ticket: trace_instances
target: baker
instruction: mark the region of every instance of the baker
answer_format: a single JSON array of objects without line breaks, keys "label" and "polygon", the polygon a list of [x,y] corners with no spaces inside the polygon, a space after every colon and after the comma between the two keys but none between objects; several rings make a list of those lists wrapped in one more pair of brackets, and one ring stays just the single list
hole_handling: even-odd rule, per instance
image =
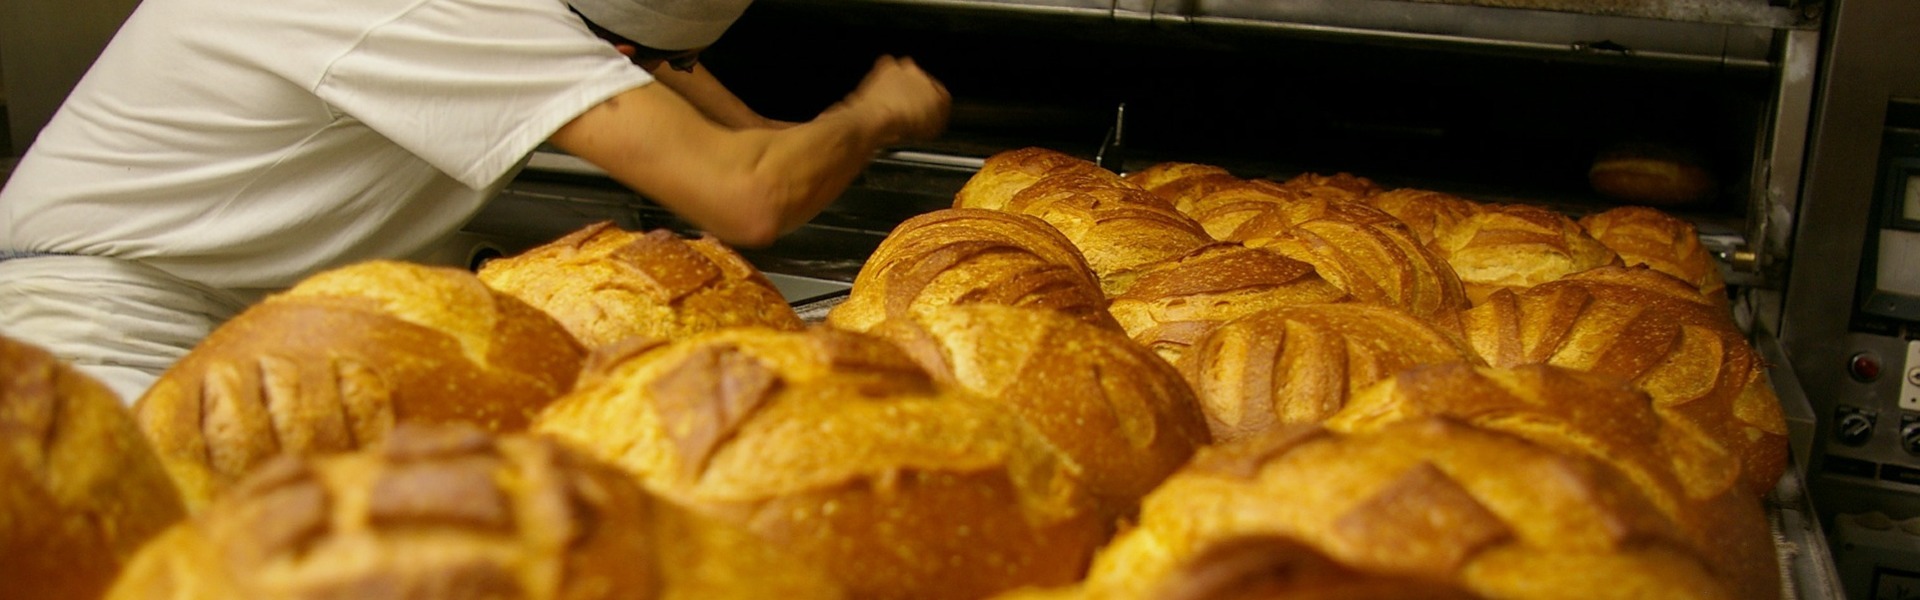
[{"label": "baker", "polygon": [[761,246],[810,219],[839,195],[879,147],[939,135],[951,101],[943,86],[908,59],[883,57],[844,100],[803,124],[772,121],[750,109],[698,62],[698,55],[738,18],[751,0],[294,0],[239,4],[216,0],[147,0],[135,11],[30,148],[0,195],[0,333],[41,346],[108,384],[128,403],[218,325],[250,304],[321,270],[370,259],[419,257],[466,223],[544,141],[600,167],[622,183],[729,244]]}]

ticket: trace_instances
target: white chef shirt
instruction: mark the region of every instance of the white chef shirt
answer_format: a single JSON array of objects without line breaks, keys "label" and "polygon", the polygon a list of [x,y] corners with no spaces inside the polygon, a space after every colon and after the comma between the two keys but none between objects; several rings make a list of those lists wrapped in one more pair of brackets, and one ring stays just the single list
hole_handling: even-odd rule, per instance
[{"label": "white chef shirt", "polygon": [[144,0],[21,160],[0,197],[0,255],[20,251],[77,255],[0,260],[0,334],[46,348],[134,402],[158,375],[222,322],[268,292],[283,289],[320,270],[370,259],[418,257],[469,219],[541,141],[587,108],[653,79],[589,31],[559,0]]},{"label": "white chef shirt", "polygon": [[622,91],[651,82],[651,77],[586,29],[561,0],[147,0],[140,5],[20,162],[0,198],[0,249],[107,256],[130,260],[252,300],[324,269],[369,259],[414,257],[470,219],[539,142],[583,111]]}]

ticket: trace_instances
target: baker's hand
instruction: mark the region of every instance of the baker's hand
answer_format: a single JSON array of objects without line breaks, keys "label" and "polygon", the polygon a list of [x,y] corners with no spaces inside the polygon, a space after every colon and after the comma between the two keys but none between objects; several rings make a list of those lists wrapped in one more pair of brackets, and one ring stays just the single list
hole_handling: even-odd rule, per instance
[{"label": "baker's hand", "polygon": [[946,127],[952,98],[943,85],[918,67],[912,59],[883,56],[878,59],[872,69],[843,103],[844,108],[865,112],[878,119],[889,142],[930,139],[939,135]]}]

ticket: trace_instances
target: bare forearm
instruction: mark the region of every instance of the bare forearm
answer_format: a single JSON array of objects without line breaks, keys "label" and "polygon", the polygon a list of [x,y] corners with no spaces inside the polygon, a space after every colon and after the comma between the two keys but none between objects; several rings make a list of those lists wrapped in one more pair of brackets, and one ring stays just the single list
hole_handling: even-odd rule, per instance
[{"label": "bare forearm", "polygon": [[683,72],[663,67],[653,73],[656,79],[678,93],[708,118],[730,129],[777,128],[791,124],[770,120],[755,111],[724,86],[705,66],[696,64],[693,72]]}]

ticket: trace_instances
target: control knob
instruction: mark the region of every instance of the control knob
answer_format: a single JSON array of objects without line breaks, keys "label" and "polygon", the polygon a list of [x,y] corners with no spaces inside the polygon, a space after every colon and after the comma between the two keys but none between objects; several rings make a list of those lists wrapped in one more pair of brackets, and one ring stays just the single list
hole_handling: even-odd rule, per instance
[{"label": "control knob", "polygon": [[[1865,444],[1871,436],[1874,425],[1874,421],[1870,416],[1859,413],[1849,413],[1842,416],[1837,425],[1837,437],[1841,443],[1853,446],[1860,446]],[[1911,452],[1920,446],[1914,446],[1920,439],[1920,427],[1910,426],[1903,429],[1902,436]],[[1908,431],[1912,431],[1914,438],[1908,438]]]},{"label": "control knob", "polygon": [[1903,448],[1910,454],[1920,455],[1920,421],[1913,421],[1903,425],[1901,429],[1901,440]]}]

